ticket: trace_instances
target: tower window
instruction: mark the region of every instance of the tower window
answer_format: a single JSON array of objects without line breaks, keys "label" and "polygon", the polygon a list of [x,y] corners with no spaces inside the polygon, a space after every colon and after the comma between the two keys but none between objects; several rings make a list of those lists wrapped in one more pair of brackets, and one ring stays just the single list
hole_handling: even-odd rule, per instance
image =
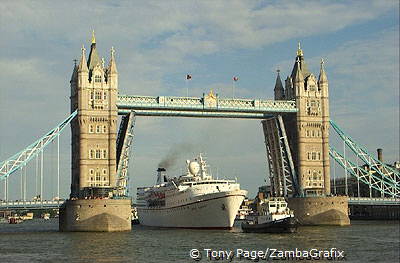
[{"label": "tower window", "polygon": [[89,126],[89,133],[93,133],[94,131],[94,127],[91,123]]},{"label": "tower window", "polygon": [[[106,175],[107,174],[107,170],[105,169],[103,169],[103,174]],[[105,181],[105,178],[104,179]]]},{"label": "tower window", "polygon": [[102,79],[101,81],[101,76],[100,75],[96,75],[95,78],[94,77],[96,83],[101,83]]},{"label": "tower window", "polygon": [[101,154],[99,149],[97,149],[96,152],[96,159],[100,159],[101,158]]},{"label": "tower window", "polygon": [[103,150],[103,159],[106,159],[107,157],[107,151],[105,150]]},{"label": "tower window", "polygon": [[89,152],[89,157],[90,159],[94,159],[94,151],[92,148]]},{"label": "tower window", "polygon": [[107,131],[107,126],[105,124],[103,127],[103,133],[106,133]]},{"label": "tower window", "polygon": [[105,90],[103,94],[103,99],[106,100],[107,98],[107,92]]},{"label": "tower window", "polygon": [[93,100],[94,98],[94,92],[92,90],[90,93],[90,99]]},{"label": "tower window", "polygon": [[98,125],[96,127],[96,133],[101,133],[101,127],[102,126]]}]

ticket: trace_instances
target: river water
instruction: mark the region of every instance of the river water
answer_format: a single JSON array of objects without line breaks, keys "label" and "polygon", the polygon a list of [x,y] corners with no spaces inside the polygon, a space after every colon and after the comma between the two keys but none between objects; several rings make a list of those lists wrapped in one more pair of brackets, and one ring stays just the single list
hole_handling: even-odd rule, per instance
[{"label": "river water", "polygon": [[[5,224],[0,224],[0,263],[11,262],[134,262],[197,262],[189,256],[190,250],[197,249],[193,254],[199,257],[199,262],[217,261],[222,262],[252,262],[256,261],[263,262],[270,261],[273,257],[266,260],[265,256],[261,254],[257,257],[255,253],[264,253],[268,248],[268,255],[282,256],[279,251],[290,250],[299,253],[316,249],[311,251],[312,256],[318,250],[344,251],[346,262],[399,262],[399,255],[400,237],[398,221],[352,221],[352,226],[340,227],[301,227],[296,234],[261,234],[241,233],[240,224],[235,224],[234,230],[199,230],[150,228],[136,225],[131,232],[115,233],[64,233],[58,232],[58,219],[45,220],[37,219],[15,225]],[[228,259],[221,251],[232,251]],[[340,252],[334,252],[338,257]],[[309,260],[300,260],[304,262]]]}]

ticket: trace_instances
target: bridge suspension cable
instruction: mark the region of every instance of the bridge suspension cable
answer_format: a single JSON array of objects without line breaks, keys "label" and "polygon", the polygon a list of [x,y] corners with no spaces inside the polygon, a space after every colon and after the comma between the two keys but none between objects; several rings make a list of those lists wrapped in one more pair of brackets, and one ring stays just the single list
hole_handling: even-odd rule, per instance
[{"label": "bridge suspension cable", "polygon": [[[344,168],[346,172],[353,176],[359,181],[370,186],[370,190],[372,188],[384,194],[390,195],[392,197],[400,197],[400,172],[377,159],[370,154],[347,135],[344,132],[338,125],[331,120],[330,123],[331,125],[344,143],[344,152],[342,156],[334,147],[330,146],[329,153],[332,158],[340,165]],[[357,157],[367,164],[367,167],[363,167],[358,165],[353,163],[345,154],[345,144],[349,147]]]},{"label": "bridge suspension cable", "polygon": [[[18,153],[14,155],[6,160],[0,163],[0,180],[7,179],[12,173],[26,165],[33,157],[37,157],[40,153],[41,161],[40,178],[43,179],[43,151],[45,147],[57,137],[63,130],[74,118],[77,114],[77,111],[75,111],[63,121],[45,135]],[[40,187],[40,193],[42,199],[43,189],[43,180],[41,180]],[[38,164],[38,160],[36,158],[36,164]],[[7,185],[7,183],[4,184]]]}]

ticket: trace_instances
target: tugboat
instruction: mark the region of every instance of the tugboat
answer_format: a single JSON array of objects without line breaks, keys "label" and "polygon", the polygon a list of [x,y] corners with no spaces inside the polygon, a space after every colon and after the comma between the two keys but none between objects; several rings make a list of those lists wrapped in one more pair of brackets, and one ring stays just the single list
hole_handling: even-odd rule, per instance
[{"label": "tugboat", "polygon": [[241,224],[242,230],[247,233],[293,233],[297,231],[298,221],[295,219],[293,211],[287,207],[287,203],[283,197],[272,197],[260,202],[258,214],[254,219],[245,221]]}]

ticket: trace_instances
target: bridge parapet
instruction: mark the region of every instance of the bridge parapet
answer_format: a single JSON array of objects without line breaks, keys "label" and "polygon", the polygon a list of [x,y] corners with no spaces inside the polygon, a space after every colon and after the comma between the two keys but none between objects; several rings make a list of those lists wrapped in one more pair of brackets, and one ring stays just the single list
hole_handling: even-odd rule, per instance
[{"label": "bridge parapet", "polygon": [[118,95],[117,106],[119,110],[119,114],[126,114],[131,110],[135,111],[136,115],[171,116],[190,116],[195,117],[200,114],[195,112],[202,112],[201,116],[207,117],[207,113],[214,112],[208,117],[227,117],[264,118],[265,114],[282,113],[296,113],[297,109],[295,101],[281,101],[271,100],[249,99],[220,98],[211,92],[203,97],[183,97],[161,96],[156,97],[148,96],[138,96]]}]

